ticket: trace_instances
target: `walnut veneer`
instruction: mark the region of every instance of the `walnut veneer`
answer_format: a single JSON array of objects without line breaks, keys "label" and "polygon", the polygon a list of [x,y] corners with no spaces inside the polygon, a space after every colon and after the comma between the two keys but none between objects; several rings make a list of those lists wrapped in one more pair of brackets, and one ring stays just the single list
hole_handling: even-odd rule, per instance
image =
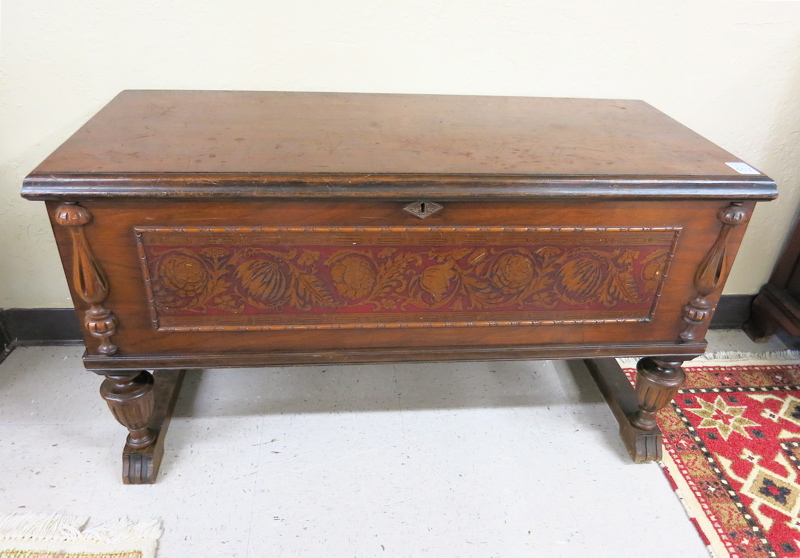
[{"label": "walnut veneer", "polygon": [[660,437],[654,417],[683,382],[682,362],[703,353],[705,332],[755,203],[776,197],[775,183],[755,169],[743,175],[728,164],[742,162],[641,101],[444,96],[186,91],[127,91],[120,94],[24,179],[23,196],[46,202],[76,308],[84,324],[85,367],[107,377],[100,390],[117,419],[131,431],[123,456],[125,483],[155,482],[168,420],[185,368],[313,363],[551,358],[641,357],[635,394],[611,358],[589,364],[618,419],[623,438],[635,460],[655,459],[660,455]]}]

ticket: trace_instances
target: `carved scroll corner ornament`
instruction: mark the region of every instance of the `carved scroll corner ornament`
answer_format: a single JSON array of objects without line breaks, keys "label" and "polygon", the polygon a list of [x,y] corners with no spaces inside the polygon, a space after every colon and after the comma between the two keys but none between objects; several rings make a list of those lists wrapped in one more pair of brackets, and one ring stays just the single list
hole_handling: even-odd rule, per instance
[{"label": "carved scroll corner ornament", "polygon": [[683,319],[687,324],[679,338],[685,342],[691,342],[697,340],[700,329],[710,318],[712,311],[712,304],[708,297],[721,288],[730,270],[731,265],[730,256],[728,252],[728,239],[733,228],[745,224],[749,221],[750,213],[741,202],[733,202],[718,212],[717,219],[723,224],[713,245],[700,264],[694,278],[694,284],[697,294],[691,298],[684,308]]},{"label": "carved scroll corner ornament", "polygon": [[85,313],[84,324],[89,333],[100,340],[99,353],[108,356],[115,354],[118,348],[109,339],[116,333],[117,319],[113,312],[102,305],[108,295],[109,289],[107,277],[92,251],[86,237],[84,227],[93,219],[90,211],[74,202],[65,202],[56,209],[55,220],[57,224],[68,229],[72,239],[73,269],[72,281],[74,290],[91,306]]}]

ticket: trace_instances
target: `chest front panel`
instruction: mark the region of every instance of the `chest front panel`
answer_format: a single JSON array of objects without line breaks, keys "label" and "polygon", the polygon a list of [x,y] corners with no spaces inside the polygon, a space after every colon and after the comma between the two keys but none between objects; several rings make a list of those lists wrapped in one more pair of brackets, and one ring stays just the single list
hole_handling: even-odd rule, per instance
[{"label": "chest front panel", "polygon": [[[443,210],[423,220],[404,211],[402,202],[284,200],[280,201],[172,201],[82,202],[94,218],[85,228],[87,240],[109,280],[107,304],[120,322],[115,337],[121,355],[198,351],[333,350],[337,348],[479,346],[609,343],[624,340],[676,342],[683,326],[683,308],[695,293],[694,280],[699,266],[717,239],[722,226],[716,216],[726,202],[594,202],[590,201],[490,202],[443,202]],[[68,276],[72,276],[71,240],[63,227],[55,226]],[[743,230],[734,230],[725,247],[732,258]],[[89,351],[95,342],[87,336]],[[76,305],[87,305],[77,296]]]}]

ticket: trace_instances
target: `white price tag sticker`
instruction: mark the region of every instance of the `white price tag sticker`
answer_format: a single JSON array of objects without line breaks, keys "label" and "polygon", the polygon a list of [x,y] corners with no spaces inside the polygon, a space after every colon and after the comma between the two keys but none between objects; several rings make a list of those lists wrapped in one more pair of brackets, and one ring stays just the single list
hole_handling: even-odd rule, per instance
[{"label": "white price tag sticker", "polygon": [[742,162],[727,162],[726,165],[727,165],[736,171],[741,174],[752,175],[756,175],[761,174],[759,171],[747,164]]}]

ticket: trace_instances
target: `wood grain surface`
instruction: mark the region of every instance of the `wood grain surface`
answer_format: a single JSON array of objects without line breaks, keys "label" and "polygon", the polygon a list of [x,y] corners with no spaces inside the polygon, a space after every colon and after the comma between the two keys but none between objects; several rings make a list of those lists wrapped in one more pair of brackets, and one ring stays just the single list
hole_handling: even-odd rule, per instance
[{"label": "wood grain surface", "polygon": [[27,177],[23,195],[34,199],[61,195],[138,196],[346,196],[400,197],[427,192],[440,198],[474,196],[551,195],[560,189],[563,195],[622,196],[640,192],[679,196],[714,195],[715,190],[737,190],[737,198],[774,198],[774,183],[763,175],[741,175],[726,164],[740,160],[642,101],[620,100],[421,95],[204,91],[123,91]]}]

